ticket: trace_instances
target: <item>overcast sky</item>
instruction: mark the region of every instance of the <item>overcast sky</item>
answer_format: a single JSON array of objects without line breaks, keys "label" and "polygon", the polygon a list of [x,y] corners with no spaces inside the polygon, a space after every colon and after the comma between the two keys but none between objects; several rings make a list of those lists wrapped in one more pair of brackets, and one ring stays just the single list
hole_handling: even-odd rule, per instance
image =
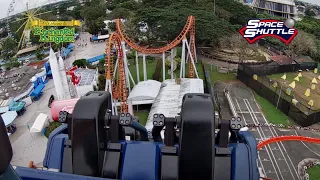
[{"label": "overcast sky", "polygon": [[[33,8],[37,7],[50,3],[61,1],[62,0],[0,0],[0,19],[5,18],[7,15],[7,11],[8,13],[9,6],[12,1],[15,1],[14,6],[14,12],[10,14],[12,15],[26,10],[26,5],[27,1],[28,3],[29,8]],[[311,3],[320,5],[320,0],[303,0],[303,1]]]},{"label": "overcast sky", "polygon": [[320,0],[303,0],[304,2],[308,2],[314,4],[320,5]]},{"label": "overcast sky", "polygon": [[31,8],[39,7],[40,6],[51,3],[60,1],[62,0],[0,0],[0,19],[4,18],[8,15],[7,14],[9,7],[10,3],[13,1],[15,2],[13,8],[14,10],[15,11],[9,14],[12,15],[26,10],[27,8],[26,3],[28,3],[28,7]]}]

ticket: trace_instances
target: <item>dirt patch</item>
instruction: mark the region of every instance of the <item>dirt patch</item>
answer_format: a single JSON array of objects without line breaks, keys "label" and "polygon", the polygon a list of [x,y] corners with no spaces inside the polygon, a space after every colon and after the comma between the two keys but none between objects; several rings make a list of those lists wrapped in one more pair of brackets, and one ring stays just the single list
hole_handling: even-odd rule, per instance
[{"label": "dirt patch", "polygon": [[[320,75],[318,74],[314,74],[313,72],[309,71],[310,72],[303,71],[302,73],[301,71],[302,77],[298,79],[300,80],[295,82],[296,86],[293,90],[293,97],[296,99],[305,106],[309,107],[308,103],[311,99],[312,100],[314,101],[314,105],[311,109],[315,111],[319,111],[320,109],[320,80],[316,78]],[[271,78],[272,79],[276,81],[281,84],[284,91],[288,88],[289,88],[289,84],[293,82],[293,79],[299,74],[295,72],[293,73],[286,73],[287,79],[282,81],[281,77],[283,74],[272,75]],[[307,89],[312,87],[311,86],[313,77],[314,79],[315,77],[318,82],[316,85],[314,90],[311,90],[310,96],[308,97],[304,95]]]}]

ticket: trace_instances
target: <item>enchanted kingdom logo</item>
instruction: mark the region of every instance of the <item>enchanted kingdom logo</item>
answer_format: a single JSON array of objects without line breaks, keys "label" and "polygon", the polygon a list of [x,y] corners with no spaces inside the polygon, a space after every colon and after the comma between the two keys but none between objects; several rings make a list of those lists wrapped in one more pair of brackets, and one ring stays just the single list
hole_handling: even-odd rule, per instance
[{"label": "enchanted kingdom logo", "polygon": [[[36,35],[40,36],[39,42],[53,42],[58,44],[62,42],[74,42],[75,29],[74,26],[79,26],[81,25],[80,21],[76,20],[68,21],[52,21],[36,20],[32,22],[32,26],[34,27],[34,35]],[[55,28],[60,26],[64,26],[63,30]],[[68,28],[65,26],[70,26],[73,28]],[[43,27],[48,27],[48,26],[52,28],[45,28]]]},{"label": "enchanted kingdom logo", "polygon": [[277,20],[268,19],[262,20],[254,19],[248,21],[248,24],[239,31],[242,36],[251,44],[262,38],[267,37],[274,37],[281,40],[282,41],[287,44],[289,44],[294,38],[298,33],[298,31],[294,28],[294,23],[295,23],[293,19],[287,19],[285,22]]}]

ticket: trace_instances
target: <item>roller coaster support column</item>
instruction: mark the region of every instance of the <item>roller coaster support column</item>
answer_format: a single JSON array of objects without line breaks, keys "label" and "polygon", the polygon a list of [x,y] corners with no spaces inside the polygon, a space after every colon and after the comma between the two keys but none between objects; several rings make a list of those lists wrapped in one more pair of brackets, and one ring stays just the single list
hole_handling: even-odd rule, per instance
[{"label": "roller coaster support column", "polygon": [[113,93],[112,88],[112,86],[111,79],[106,79],[106,83],[105,90],[106,91],[110,92],[111,96],[112,106],[112,114],[117,115],[117,110],[116,106],[115,101],[113,98],[112,91]]},{"label": "roller coaster support column", "polygon": [[198,63],[196,49],[195,44],[193,44],[194,46],[195,59],[195,62]]},{"label": "roller coaster support column", "polygon": [[163,81],[165,81],[165,52],[163,52],[162,55],[162,67],[163,77]]},{"label": "roller coaster support column", "polygon": [[116,68],[114,68],[113,79],[116,79],[116,74],[118,66],[119,60],[119,56],[118,56],[114,67]]},{"label": "roller coaster support column", "polygon": [[135,51],[135,57],[136,55],[135,62],[136,60],[136,65],[137,79],[137,83],[141,82],[140,81],[140,77],[139,68],[138,60],[139,61],[138,57],[138,53],[139,52]]},{"label": "roller coaster support column", "polygon": [[174,57],[173,55],[174,51],[173,53],[174,49],[171,49],[171,79],[173,79],[173,65]]},{"label": "roller coaster support column", "polygon": [[144,53],[143,55],[143,69],[144,81],[147,81],[147,77],[146,66],[146,57]]},{"label": "roller coaster support column", "polygon": [[185,43],[187,47],[187,50],[191,59],[191,62],[195,72],[197,78],[199,78],[195,64],[194,59],[194,58],[191,53],[190,48],[188,44],[186,39],[183,39],[183,40]]},{"label": "roller coaster support column", "polygon": [[184,78],[185,74],[185,53],[186,55],[185,50],[185,41],[182,41],[182,53],[181,58],[180,73],[180,78]]},{"label": "roller coaster support column", "polygon": [[[186,60],[186,64],[190,63],[188,61],[189,57],[189,53],[187,53]],[[188,45],[189,45],[190,48],[191,46],[191,39],[190,37],[190,41]]]},{"label": "roller coaster support column", "polygon": [[126,54],[125,43],[126,42],[122,41],[121,44],[123,52],[123,59],[125,71],[126,81],[127,87],[129,90],[129,94],[131,91],[130,80],[130,78],[133,84],[134,86],[135,84],[134,80],[133,78],[128,67],[127,57]]}]

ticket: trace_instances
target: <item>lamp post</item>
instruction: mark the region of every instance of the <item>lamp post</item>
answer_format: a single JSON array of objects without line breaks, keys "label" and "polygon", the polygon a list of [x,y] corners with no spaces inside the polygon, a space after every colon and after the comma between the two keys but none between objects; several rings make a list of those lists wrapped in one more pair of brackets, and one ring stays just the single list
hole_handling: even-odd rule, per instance
[{"label": "lamp post", "polygon": [[[276,109],[278,109],[278,106],[280,99],[282,91],[282,88],[283,84],[281,82],[280,91],[277,102]],[[286,83],[285,81],[284,84]]]}]

